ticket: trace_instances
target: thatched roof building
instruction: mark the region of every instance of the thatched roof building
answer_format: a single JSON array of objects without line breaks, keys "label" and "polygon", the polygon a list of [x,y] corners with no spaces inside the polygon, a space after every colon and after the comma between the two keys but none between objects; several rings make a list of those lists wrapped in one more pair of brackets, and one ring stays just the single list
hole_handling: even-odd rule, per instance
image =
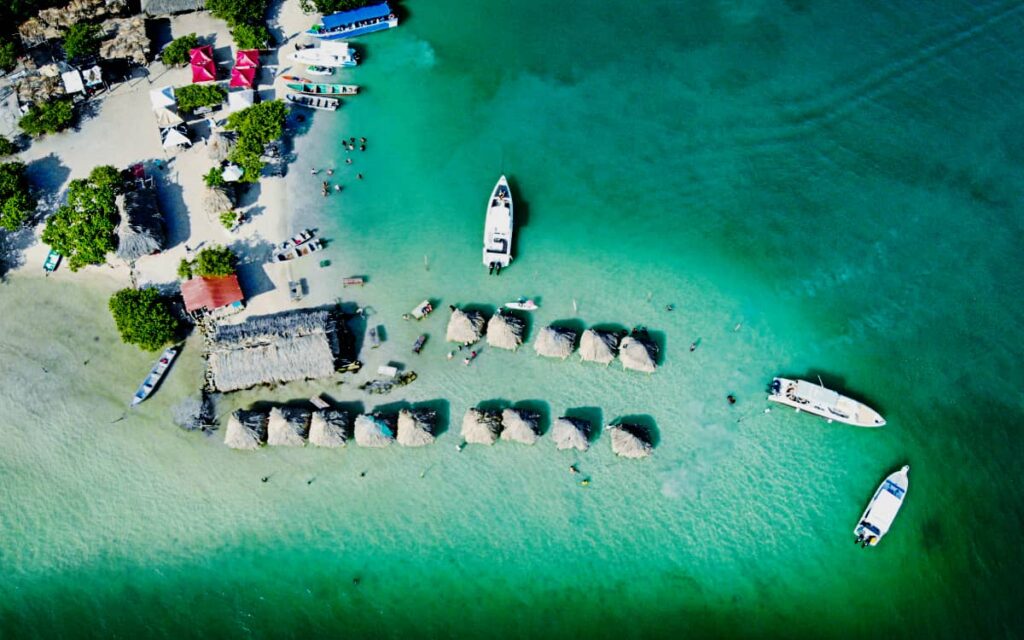
[{"label": "thatched roof building", "polygon": [[592,426],[586,421],[578,418],[568,417],[561,417],[556,420],[552,427],[551,436],[558,450],[575,449],[582,452],[590,449],[589,436]]},{"label": "thatched roof building", "polygon": [[275,446],[304,446],[310,428],[310,412],[299,409],[282,409],[274,406],[269,413],[268,422],[268,445]]},{"label": "thatched roof building", "polygon": [[464,344],[475,343],[481,339],[485,325],[485,319],[481,313],[473,311],[464,311],[453,307],[451,316],[447,328],[446,341]]},{"label": "thatched roof building", "polygon": [[575,346],[576,332],[565,328],[550,326],[542,329],[539,333],[534,343],[534,348],[537,354],[542,356],[565,359],[571,354]]},{"label": "thatched roof building", "polygon": [[466,443],[492,445],[497,441],[502,427],[501,414],[496,411],[484,410],[471,407],[466,413],[462,423],[461,434]]},{"label": "thatched roof building", "polygon": [[213,389],[223,392],[249,388],[261,384],[273,384],[332,376],[335,372],[341,349],[341,337],[345,329],[332,312],[316,309],[305,309],[271,315],[253,317],[240,324],[218,325],[207,339],[207,385]]},{"label": "thatched roof building", "polygon": [[611,448],[616,455],[627,458],[636,459],[643,458],[651,455],[652,447],[650,434],[646,428],[635,424],[624,423],[615,425],[610,425],[606,428],[611,437]]},{"label": "thatched roof building", "polygon": [[134,16],[129,18],[113,18],[105,21],[102,26],[105,32],[104,39],[100,42],[99,51],[100,57],[106,60],[128,60],[139,65],[146,65],[150,56],[151,43],[145,29],[145,19],[141,16]]},{"label": "thatched roof building", "polygon": [[230,415],[225,433],[224,441],[227,446],[234,449],[249,450],[256,449],[267,440],[267,415],[262,412],[238,410]]},{"label": "thatched roof building", "polygon": [[121,215],[121,219],[117,229],[118,241],[117,256],[123,260],[130,263],[142,257],[161,251],[166,241],[165,227],[157,204],[156,191],[153,187],[141,186],[118,197],[117,202]]},{"label": "thatched roof building", "polygon": [[539,423],[540,415],[532,411],[521,409],[509,409],[502,411],[502,431],[500,435],[500,439],[531,445],[535,444],[539,438]]},{"label": "thatched roof building", "polygon": [[654,372],[656,368],[655,355],[657,351],[653,344],[635,335],[624,337],[620,345],[618,356],[624,368],[649,373]]},{"label": "thatched roof building", "polygon": [[350,420],[348,413],[343,411],[328,409],[313,412],[311,420],[308,439],[311,444],[320,447],[333,448],[345,446],[348,439]]},{"label": "thatched roof building", "polygon": [[416,447],[428,445],[434,442],[435,438],[434,433],[436,417],[436,412],[429,409],[401,409],[398,415],[397,428],[397,441],[401,446]]},{"label": "thatched roof building", "polygon": [[363,447],[380,448],[390,445],[395,440],[395,430],[391,423],[383,414],[377,413],[371,415],[361,414],[355,419],[355,439],[358,445]]},{"label": "thatched roof building", "polygon": [[142,12],[149,16],[156,16],[171,15],[186,12],[201,10],[205,8],[205,0],[141,0],[140,7]]},{"label": "thatched roof building", "polygon": [[522,344],[525,331],[525,321],[509,313],[500,312],[491,317],[487,325],[487,341],[490,346],[514,351]]},{"label": "thatched roof building", "polygon": [[612,332],[607,332],[590,329],[586,329],[581,336],[579,352],[581,359],[585,361],[595,362],[607,365],[615,359],[619,343],[619,336]]},{"label": "thatched roof building", "polygon": [[29,19],[19,26],[18,31],[26,45],[39,44],[44,40],[62,38],[64,34],[72,25],[83,22],[94,22],[100,19],[124,13],[128,9],[126,0],[73,0],[63,6],[43,9],[34,17]]}]

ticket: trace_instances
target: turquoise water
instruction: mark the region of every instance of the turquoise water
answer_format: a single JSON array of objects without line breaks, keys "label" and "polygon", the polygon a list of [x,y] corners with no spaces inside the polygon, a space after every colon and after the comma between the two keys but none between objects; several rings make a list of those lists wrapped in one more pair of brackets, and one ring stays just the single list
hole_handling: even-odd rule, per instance
[{"label": "turquoise water", "polygon": [[[119,344],[103,305],[108,292],[18,279],[0,289],[0,352],[5,370],[0,400],[0,634],[6,637],[356,636],[803,636],[1014,637],[1020,633],[1022,407],[1020,234],[1024,159],[1020,3],[645,3],[624,14],[621,3],[591,2],[584,12],[535,1],[474,5],[411,2],[401,28],[361,39],[367,62],[348,76],[366,88],[334,117],[317,115],[311,133],[301,137],[291,193],[297,226],[316,225],[332,240],[329,270],[305,264],[314,303],[340,297],[368,306],[388,337],[382,349],[362,354],[370,369],[394,359],[421,373],[416,383],[384,399],[363,396],[351,384],[309,383],[224,399],[221,412],[260,399],[301,398],[322,390],[352,409],[406,401],[440,401],[452,429],[428,449],[230,452],[215,438],[183,433],[168,423],[167,408],[197,386],[201,370],[194,341],[159,394],[130,419],[112,425],[151,358]],[[427,295],[447,304],[496,305],[523,294],[541,298],[533,328],[555,320],[646,325],[664,337],[664,366],[651,376],[486,349],[471,368],[445,359],[444,312],[416,325],[398,319]],[[598,408],[604,421],[640,413],[656,422],[661,439],[652,459],[638,462],[615,459],[605,436],[585,455],[504,444],[456,453],[458,423],[466,407],[492,400],[534,401],[555,418],[568,408]],[[777,372],[825,379],[871,402],[890,422],[882,431],[851,429],[779,410],[763,414],[765,382]],[[479,263],[485,197],[501,171],[512,179],[519,220],[516,263],[495,279]],[[912,466],[909,497],[888,538],[871,552],[854,547],[850,531],[879,480],[905,462]],[[325,165],[332,157],[346,190],[323,201],[304,164]],[[348,168],[334,141],[343,135],[368,136],[369,148]],[[39,306],[50,308],[50,340],[38,341]],[[566,469],[575,461],[594,483],[581,490]],[[367,275],[363,290],[341,290],[341,276]],[[432,336],[421,357],[407,351],[420,331]]]}]

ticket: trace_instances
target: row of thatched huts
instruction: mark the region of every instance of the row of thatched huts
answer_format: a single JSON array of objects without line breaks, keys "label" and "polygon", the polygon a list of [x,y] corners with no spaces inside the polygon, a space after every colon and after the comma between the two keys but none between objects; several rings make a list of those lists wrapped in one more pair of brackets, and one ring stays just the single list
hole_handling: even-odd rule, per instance
[{"label": "row of thatched huts", "polygon": [[295,408],[274,407],[267,412],[251,410],[235,411],[228,420],[224,442],[231,449],[254,450],[265,444],[272,446],[305,446],[306,442],[318,447],[335,448],[344,446],[352,439],[361,447],[379,448],[389,446],[393,441],[408,448],[429,445],[435,440],[436,412],[425,408],[401,409],[397,415],[381,413],[361,414],[352,419],[348,412],[332,409],[311,411]]},{"label": "row of thatched huts", "polygon": [[[581,360],[608,365],[617,357],[624,368],[649,373],[656,371],[658,347],[645,330],[635,330],[628,335],[619,332],[589,328],[578,336],[576,331],[565,327],[549,326],[540,330],[533,344],[536,353],[541,356],[565,359],[575,352],[578,338]],[[524,320],[502,309],[488,320],[479,311],[466,311],[453,306],[446,333],[447,341],[470,345],[479,341],[486,335],[489,346],[513,351],[523,344],[526,325]]]},{"label": "row of thatched huts", "polygon": [[[532,445],[540,439],[540,414],[526,409],[507,408],[501,411],[476,408],[470,408],[463,417],[461,435],[466,443],[491,446],[500,440]],[[623,457],[636,459],[649,456],[653,450],[653,437],[648,429],[638,424],[621,423],[608,425],[607,429],[611,435],[611,446],[614,453]],[[556,447],[561,450],[573,449],[581,452],[589,449],[594,431],[590,423],[580,418],[564,416],[557,419],[552,426],[551,435]]]}]

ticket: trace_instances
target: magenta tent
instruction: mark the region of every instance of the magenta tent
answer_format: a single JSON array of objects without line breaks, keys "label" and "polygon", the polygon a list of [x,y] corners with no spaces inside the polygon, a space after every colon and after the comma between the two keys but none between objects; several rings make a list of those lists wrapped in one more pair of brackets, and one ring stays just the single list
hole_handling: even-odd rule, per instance
[{"label": "magenta tent", "polygon": [[256,70],[254,67],[237,67],[232,68],[229,86],[233,88],[253,88]]},{"label": "magenta tent", "polygon": [[192,73],[192,83],[212,81],[216,79],[216,71],[213,59],[213,49],[211,45],[207,45],[195,48],[190,51],[190,61]]},{"label": "magenta tent", "polygon": [[240,68],[251,67],[255,68],[259,66],[259,52],[253,48],[248,50],[240,50],[236,52],[235,67]]}]

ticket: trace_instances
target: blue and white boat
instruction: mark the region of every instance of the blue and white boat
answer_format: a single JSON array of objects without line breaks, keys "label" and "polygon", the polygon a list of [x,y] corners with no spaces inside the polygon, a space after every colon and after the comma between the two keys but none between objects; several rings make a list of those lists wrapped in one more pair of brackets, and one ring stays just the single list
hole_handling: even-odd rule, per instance
[{"label": "blue and white boat", "polygon": [[329,40],[347,37],[354,37],[391,28],[398,26],[398,18],[387,2],[383,2],[353,10],[335,13],[324,16],[319,23],[307,30],[306,34],[312,37]]},{"label": "blue and white boat", "polygon": [[130,406],[133,408],[151,396],[155,391],[160,382],[166,374],[178,353],[178,349],[175,345],[166,349],[162,354],[160,358],[154,365],[149,374],[140,386],[131,401]]},{"label": "blue and white boat", "polygon": [[896,472],[889,475],[878,488],[854,529],[855,541],[863,546],[876,546],[881,539],[889,530],[905,498],[909,485],[908,475],[910,467],[906,465]]}]

